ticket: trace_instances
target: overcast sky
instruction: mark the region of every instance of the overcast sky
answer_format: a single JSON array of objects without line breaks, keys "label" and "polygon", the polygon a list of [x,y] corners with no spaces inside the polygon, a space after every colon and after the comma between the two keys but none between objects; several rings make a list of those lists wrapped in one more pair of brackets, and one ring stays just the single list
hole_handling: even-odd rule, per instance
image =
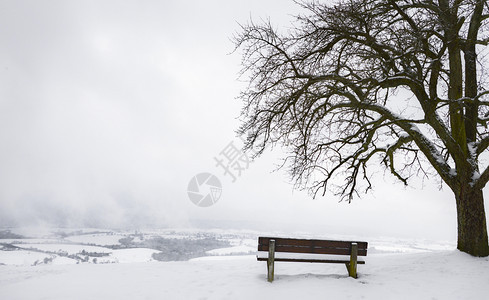
[{"label": "overcast sky", "polygon": [[[342,203],[332,196],[312,200],[307,193],[293,190],[284,171],[272,172],[279,163],[280,151],[269,153],[251,164],[234,182],[213,160],[231,143],[240,147],[240,140],[235,136],[241,104],[235,97],[247,84],[238,80],[241,58],[239,52],[232,55],[233,45],[230,39],[239,28],[238,24],[269,17],[278,26],[287,26],[291,15],[300,12],[298,5],[286,0],[206,1],[47,1],[1,0],[0,8],[0,226],[42,225],[107,227],[181,227],[210,225],[235,227],[259,227],[265,230],[301,230],[309,232],[384,236],[404,236],[456,240],[455,202],[449,190],[439,191],[431,185],[406,189],[380,173],[375,191],[350,204]],[[187,186],[192,177],[201,171],[215,174],[222,182],[222,196],[215,205],[205,208],[194,205],[187,196]]]}]

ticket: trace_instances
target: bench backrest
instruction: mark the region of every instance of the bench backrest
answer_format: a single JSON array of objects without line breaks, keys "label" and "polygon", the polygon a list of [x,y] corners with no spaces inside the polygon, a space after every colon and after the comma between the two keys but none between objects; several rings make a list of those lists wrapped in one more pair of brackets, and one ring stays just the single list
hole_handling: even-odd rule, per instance
[{"label": "bench backrest", "polygon": [[275,252],[307,253],[322,254],[350,255],[351,251],[351,243],[357,243],[358,247],[358,256],[367,256],[367,251],[368,243],[359,241],[343,241],[323,240],[301,239],[283,238],[263,237],[259,237],[258,244],[258,251],[269,251],[269,240],[275,240]]}]

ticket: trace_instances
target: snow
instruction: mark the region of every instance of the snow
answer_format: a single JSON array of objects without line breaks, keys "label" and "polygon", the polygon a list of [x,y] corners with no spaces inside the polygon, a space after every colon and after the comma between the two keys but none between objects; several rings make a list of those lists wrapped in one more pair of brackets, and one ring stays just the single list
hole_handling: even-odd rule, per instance
[{"label": "snow", "polygon": [[225,248],[211,250],[206,252],[209,255],[223,255],[242,254],[248,254],[253,253],[256,251],[256,247],[252,247],[243,245],[242,246],[238,246]]},{"label": "snow", "polygon": [[152,249],[142,248],[134,248],[132,249],[126,249],[114,250],[110,256],[116,260],[116,262],[123,263],[146,262],[153,261],[152,256],[155,253],[160,252]]},{"label": "snow", "polygon": [[37,261],[42,260],[48,256],[42,253],[27,251],[2,251],[0,257],[0,265],[29,265],[27,266],[33,265]]},{"label": "snow", "polygon": [[96,257],[91,257],[91,262],[95,258],[96,263],[123,263],[148,262],[153,260],[152,255],[160,251],[144,248],[120,249],[114,250],[102,247],[82,245],[60,244],[14,244],[15,247],[22,247],[21,251],[4,251],[0,252],[0,263],[7,265],[33,265],[38,264],[35,262],[41,262],[45,259],[52,259],[55,264],[73,263],[77,264],[76,260],[67,257],[55,255],[61,253],[65,255],[73,255],[90,256],[91,253],[96,253],[104,256]]},{"label": "snow", "polygon": [[52,264],[59,265],[76,264],[78,263],[77,260],[65,257],[61,257],[57,256],[59,257],[54,257],[52,261]]},{"label": "snow", "polygon": [[[145,248],[111,249],[100,246],[65,244],[17,244],[24,247],[33,245],[46,251],[60,250],[73,253],[82,250],[99,253],[103,250],[110,251],[109,255],[95,257],[85,262],[50,253],[16,249],[8,246],[4,239],[0,241],[5,246],[0,251],[0,299],[199,299],[341,299],[484,299],[489,292],[489,258],[475,258],[454,249],[454,245],[448,242],[436,242],[425,240],[405,240],[394,238],[365,239],[369,242],[369,255],[364,258],[367,264],[358,266],[359,279],[348,278],[345,266],[340,264],[275,263],[275,282],[269,283],[266,279],[266,263],[257,261],[255,255],[244,254],[256,252],[256,239],[250,239],[250,234],[229,234],[225,239],[231,240],[230,247],[206,251],[206,256],[184,261],[154,261],[152,256],[157,250]],[[188,235],[188,239],[194,239],[199,233],[187,233],[177,236]],[[340,235],[338,239],[357,239]],[[75,241],[70,237],[66,237],[66,241]]]},{"label": "snow", "polygon": [[113,250],[107,248],[96,246],[82,245],[60,244],[14,244],[14,246],[19,247],[25,249],[29,249],[42,251],[49,252],[67,252],[68,255],[72,255],[80,253],[83,251],[90,252],[109,253]]},{"label": "snow", "polygon": [[271,284],[266,281],[266,263],[256,261],[254,256],[237,256],[197,259],[184,262],[156,262],[121,264],[44,265],[34,267],[20,266],[0,266],[0,298],[5,299],[268,299],[305,299],[309,298],[353,299],[480,299],[489,292],[489,261],[485,258],[474,258],[457,251],[443,251],[437,252],[410,254],[372,255],[368,257],[366,265],[359,265],[359,279],[348,278],[344,265],[327,264],[276,263],[276,280]]},{"label": "snow", "polygon": [[47,239],[27,238],[25,239],[19,238],[15,239],[0,239],[0,243],[13,244],[51,244],[60,243],[61,240],[57,239]]},{"label": "snow", "polygon": [[106,234],[87,234],[83,235],[71,236],[65,239],[67,240],[75,243],[86,244],[93,244],[103,246],[109,246],[118,245],[120,244],[119,240],[126,237],[125,235],[119,234],[108,235]]}]

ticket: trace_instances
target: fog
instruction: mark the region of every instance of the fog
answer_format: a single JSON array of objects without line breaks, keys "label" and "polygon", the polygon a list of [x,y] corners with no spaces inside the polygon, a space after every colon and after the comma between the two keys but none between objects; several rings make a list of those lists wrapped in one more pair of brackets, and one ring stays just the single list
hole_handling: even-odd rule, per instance
[{"label": "fog", "polygon": [[[405,188],[379,170],[374,191],[348,204],[331,195],[314,199],[306,192],[294,190],[284,170],[274,171],[284,153],[278,148],[249,164],[235,180],[216,164],[216,159],[230,143],[240,147],[241,142],[234,132],[238,128],[241,103],[236,97],[247,86],[244,78],[238,78],[241,57],[230,40],[240,26],[250,20],[269,19],[278,26],[289,26],[290,15],[302,12],[292,1],[223,1],[45,1],[3,0],[0,7],[0,226],[46,226],[134,228],[153,227],[212,227],[425,238],[454,240],[456,235],[455,201],[447,187],[440,191],[435,180]],[[213,173],[222,183],[222,193],[217,203],[208,207],[199,207],[190,201],[187,192],[189,182],[197,173]]]}]

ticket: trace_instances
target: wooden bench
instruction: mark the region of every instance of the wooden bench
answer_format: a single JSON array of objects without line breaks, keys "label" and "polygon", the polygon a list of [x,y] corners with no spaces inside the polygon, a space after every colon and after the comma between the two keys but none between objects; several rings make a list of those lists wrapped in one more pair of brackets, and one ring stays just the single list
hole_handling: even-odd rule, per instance
[{"label": "wooden bench", "polygon": [[[257,256],[257,261],[267,261],[268,277],[268,281],[272,282],[274,278],[274,261],[289,262],[329,263],[343,263],[346,265],[349,275],[354,278],[357,278],[357,264],[365,264],[364,260],[358,260],[357,256],[367,256],[367,242],[353,241],[320,240],[304,239],[280,238],[266,237],[259,237],[258,242],[258,251],[268,251],[268,257],[263,257]],[[325,254],[320,257],[296,258],[281,258],[275,257],[275,252],[299,253],[304,254]],[[326,257],[324,255],[347,255],[350,259],[337,259]]]}]

